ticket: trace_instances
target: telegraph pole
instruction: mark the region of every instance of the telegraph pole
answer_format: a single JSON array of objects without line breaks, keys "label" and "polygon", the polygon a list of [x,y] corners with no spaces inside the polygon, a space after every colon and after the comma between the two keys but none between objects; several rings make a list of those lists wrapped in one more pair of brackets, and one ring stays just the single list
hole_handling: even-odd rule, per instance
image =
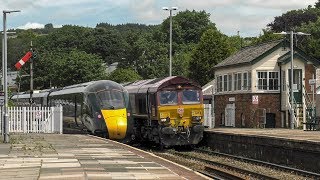
[{"label": "telegraph pole", "polygon": [[[33,104],[33,98],[32,100],[33,96],[33,57],[31,57],[30,60],[30,106],[34,105]],[[30,47],[30,51],[32,54],[33,56],[33,47],[32,42],[31,40]]]}]

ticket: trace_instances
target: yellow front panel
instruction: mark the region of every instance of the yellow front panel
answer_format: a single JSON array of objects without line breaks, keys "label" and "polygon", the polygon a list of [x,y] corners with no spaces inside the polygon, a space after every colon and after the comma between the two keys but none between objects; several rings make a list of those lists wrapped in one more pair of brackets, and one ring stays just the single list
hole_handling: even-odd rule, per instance
[{"label": "yellow front panel", "polygon": [[119,140],[125,138],[127,130],[127,113],[125,107],[124,109],[110,110],[102,110],[102,114],[104,118],[107,128],[109,135],[109,139]]},{"label": "yellow front panel", "polygon": [[195,104],[193,105],[177,105],[171,106],[173,105],[167,106],[159,106],[158,109],[159,109],[158,113],[158,117],[161,119],[168,117],[170,118],[170,122],[172,127],[184,126],[185,127],[189,127],[193,124],[191,124],[192,116],[198,116],[202,117],[201,121],[199,122],[203,123],[203,114],[204,108],[203,104]]}]

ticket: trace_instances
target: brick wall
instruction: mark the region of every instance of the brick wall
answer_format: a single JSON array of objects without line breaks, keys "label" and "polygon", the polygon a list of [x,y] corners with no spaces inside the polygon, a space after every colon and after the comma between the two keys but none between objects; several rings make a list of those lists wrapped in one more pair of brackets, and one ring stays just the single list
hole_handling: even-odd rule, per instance
[{"label": "brick wall", "polygon": [[309,79],[313,79],[313,75],[316,75],[316,70],[314,66],[312,65],[314,64],[306,64],[305,67],[305,85],[307,92],[308,93],[312,93],[310,84],[309,83]]},{"label": "brick wall", "polygon": [[[265,109],[267,113],[275,113],[276,126],[277,128],[281,127],[280,99],[280,94],[235,94],[231,95],[215,95],[215,121],[217,127],[221,126],[224,119],[225,113],[225,108],[227,104],[235,103],[235,127],[259,127],[262,122],[261,116],[263,113],[263,109]],[[258,95],[259,104],[252,104],[252,95]],[[235,102],[229,102],[229,97],[235,98]]]}]

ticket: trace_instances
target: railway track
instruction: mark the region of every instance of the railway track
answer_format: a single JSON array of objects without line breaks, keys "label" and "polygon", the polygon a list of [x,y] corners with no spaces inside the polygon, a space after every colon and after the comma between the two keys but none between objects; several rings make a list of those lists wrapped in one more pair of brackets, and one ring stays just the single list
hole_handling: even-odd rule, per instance
[{"label": "railway track", "polygon": [[243,161],[249,163],[267,167],[278,170],[292,173],[309,178],[316,179],[320,179],[320,174],[312,172],[299,169],[281,165],[276,164],[262,161],[249,158],[222,153],[217,152],[208,150],[201,149],[199,148],[195,148],[194,151],[210,155],[220,156],[230,158],[237,160]]},{"label": "railway track", "polygon": [[229,179],[233,180],[246,179],[253,179],[251,178],[258,179],[265,179],[272,180],[276,179],[276,178],[262,174],[247,170],[237,167],[209,160],[194,156],[194,155],[187,154],[183,152],[179,152],[173,151],[175,152],[169,152],[170,154],[181,157],[185,159],[188,159],[196,161],[202,163],[204,167],[204,169],[200,171],[196,170],[197,171],[210,177],[216,179]]}]

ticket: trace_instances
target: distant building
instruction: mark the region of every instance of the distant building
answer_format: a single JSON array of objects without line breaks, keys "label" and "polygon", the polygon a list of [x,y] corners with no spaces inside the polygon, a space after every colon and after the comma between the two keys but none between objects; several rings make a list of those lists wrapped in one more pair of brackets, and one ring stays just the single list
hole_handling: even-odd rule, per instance
[{"label": "distant building", "polygon": [[109,74],[113,72],[115,70],[116,70],[119,63],[117,62],[113,62],[115,63],[110,64],[112,65],[106,66],[106,73]]},{"label": "distant building", "polygon": [[[16,81],[19,72],[17,71],[8,71],[7,74],[7,78],[8,88],[12,91],[17,91],[18,85],[17,87]],[[1,86],[3,86],[3,82],[2,73],[1,71]]]},{"label": "distant building", "polygon": [[[278,40],[244,48],[235,54],[227,58],[215,66],[215,70],[216,92],[214,97],[215,127],[221,126],[240,127],[290,127],[290,119],[291,99],[290,95],[291,89],[290,85],[291,79],[291,68],[290,43],[284,40]],[[313,79],[313,75],[319,66],[319,61],[307,55],[301,50],[294,46],[293,75],[294,107],[295,111],[294,116],[295,120],[294,123],[295,127],[302,127],[302,123],[306,121],[308,114],[307,110],[310,105],[310,100],[312,93],[309,83],[309,79]]]}]

